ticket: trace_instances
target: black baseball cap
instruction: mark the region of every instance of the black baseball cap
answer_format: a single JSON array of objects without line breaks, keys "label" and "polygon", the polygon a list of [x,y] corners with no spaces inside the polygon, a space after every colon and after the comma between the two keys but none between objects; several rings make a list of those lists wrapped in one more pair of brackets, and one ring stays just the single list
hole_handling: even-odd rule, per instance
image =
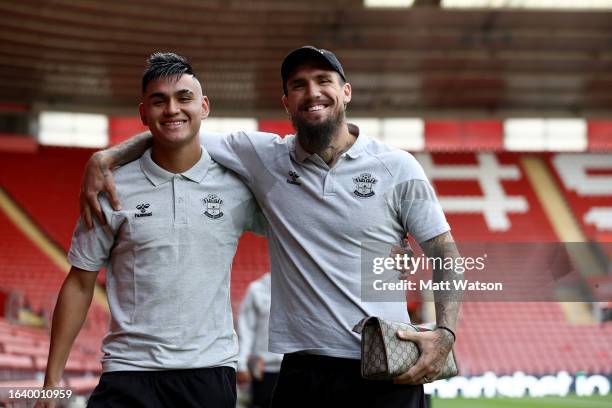
[{"label": "black baseball cap", "polygon": [[331,51],[314,47],[314,46],[307,45],[290,52],[283,61],[281,68],[281,74],[283,82],[283,87],[285,94],[287,93],[286,84],[289,74],[298,66],[305,61],[312,60],[316,60],[323,61],[342,77],[342,79],[346,82],[344,71],[337,57]]}]

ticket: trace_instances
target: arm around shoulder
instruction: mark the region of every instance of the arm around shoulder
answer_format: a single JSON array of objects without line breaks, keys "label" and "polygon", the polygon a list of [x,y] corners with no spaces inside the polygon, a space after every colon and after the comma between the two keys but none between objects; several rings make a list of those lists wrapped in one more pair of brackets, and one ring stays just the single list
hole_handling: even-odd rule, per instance
[{"label": "arm around shoulder", "polygon": [[121,209],[119,200],[116,191],[112,172],[112,168],[128,163],[135,160],[141,156],[151,144],[152,136],[150,132],[143,132],[117,145],[105,150],[94,153],[87,163],[85,168],[81,186],[80,199],[80,204],[81,212],[86,223],[89,228],[93,228],[93,219],[92,215],[96,217],[104,224],[106,221],[98,201],[98,195],[101,191],[107,193],[112,206],[116,211]]},{"label": "arm around shoulder", "polygon": [[238,174],[248,185],[254,182],[258,174],[263,174],[267,163],[273,161],[275,156],[279,151],[278,149],[283,140],[278,135],[269,133],[259,132],[249,132],[239,131],[227,134],[217,133],[213,133],[201,130],[200,135],[202,144],[207,150],[210,155],[215,161]]}]

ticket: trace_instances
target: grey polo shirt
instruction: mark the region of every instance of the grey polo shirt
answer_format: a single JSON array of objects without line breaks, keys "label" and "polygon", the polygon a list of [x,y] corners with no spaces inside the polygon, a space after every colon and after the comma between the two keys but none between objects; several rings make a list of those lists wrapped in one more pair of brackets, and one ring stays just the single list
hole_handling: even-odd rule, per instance
[{"label": "grey polo shirt", "polygon": [[116,186],[122,206],[122,211],[113,211],[106,199],[100,200],[109,225],[88,230],[80,219],[74,234],[67,260],[74,266],[91,272],[107,266],[107,291],[111,317],[110,326],[102,345],[104,371],[183,369],[226,365],[236,367],[238,345],[233,326],[230,299],[230,269],[239,238],[245,230],[261,230],[261,225],[253,223],[258,209],[250,191],[235,174],[213,161],[203,148],[201,159],[183,174],[172,174],[153,162],[150,149],[138,160],[118,169],[114,174]]},{"label": "grey polo shirt", "polygon": [[224,137],[218,134],[202,134],[202,142],[215,160],[238,173],[253,192],[269,223],[269,241],[272,281],[272,295],[270,323],[270,352],[287,353],[300,351],[346,358],[360,358],[360,339],[351,329],[364,316],[377,316],[398,321],[409,321],[405,302],[362,302],[360,298],[361,282],[360,250],[362,242],[398,243],[408,232],[420,243],[450,230],[435,194],[422,169],[413,156],[361,135],[331,170],[319,156],[309,154],[300,147],[294,135],[282,139],[276,135],[257,132],[247,133],[239,132]]}]

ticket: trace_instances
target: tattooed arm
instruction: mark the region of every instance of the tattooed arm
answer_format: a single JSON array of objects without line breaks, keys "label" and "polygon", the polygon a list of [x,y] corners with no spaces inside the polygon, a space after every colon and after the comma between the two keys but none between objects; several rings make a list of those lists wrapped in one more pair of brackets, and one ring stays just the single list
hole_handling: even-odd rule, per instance
[{"label": "tattooed arm", "polygon": [[81,187],[80,198],[80,208],[85,222],[89,228],[93,228],[92,212],[104,225],[106,222],[98,200],[98,194],[103,191],[107,193],[112,206],[116,211],[121,209],[119,200],[117,196],[113,176],[111,170],[113,168],[130,162],[140,157],[151,144],[152,137],[150,132],[144,132],[108,149],[97,152],[89,159],[86,165]]},{"label": "tattooed arm", "polygon": [[[439,374],[453,345],[455,339],[451,331],[455,332],[459,312],[461,292],[456,290],[448,291],[434,291],[434,297],[436,312],[436,323],[438,327],[444,327],[448,329],[438,328],[431,332],[422,332],[418,333],[407,331],[398,331],[397,335],[400,339],[414,341],[419,348],[421,354],[416,364],[405,373],[395,378],[395,383],[419,384],[434,381]],[[454,259],[460,256],[450,232],[446,232],[420,244],[425,254],[430,258]],[[441,262],[443,268],[436,268],[433,273],[434,282],[450,282],[462,279],[463,275],[456,272],[451,268],[444,268],[447,262]]]},{"label": "tattooed arm", "polygon": [[[437,326],[447,327],[454,332],[456,327],[460,303],[461,292],[454,290],[444,293],[437,291],[434,293],[434,297],[436,312],[436,320]],[[421,244],[423,250],[428,258],[455,259],[460,257],[459,253],[450,232],[446,232]],[[462,279],[463,274],[455,272],[452,268],[442,268],[434,270],[433,278],[435,282],[450,282]],[[445,331],[448,335],[452,339],[450,332]]]}]

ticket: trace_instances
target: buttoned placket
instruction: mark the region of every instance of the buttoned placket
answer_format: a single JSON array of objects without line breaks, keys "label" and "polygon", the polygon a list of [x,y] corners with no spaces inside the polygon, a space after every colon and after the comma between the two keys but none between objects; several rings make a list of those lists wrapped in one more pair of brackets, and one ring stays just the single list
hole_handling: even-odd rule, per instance
[{"label": "buttoned placket", "polygon": [[178,174],[173,177],[174,201],[175,214],[174,223],[177,224],[187,224],[186,204],[186,183],[189,181],[184,179],[182,175]]},{"label": "buttoned placket", "polygon": [[345,159],[346,153],[343,153],[333,167],[329,168],[327,164],[323,162],[327,170],[324,180],[324,187],[323,196],[336,196],[336,175],[339,167]]},{"label": "buttoned placket", "polygon": [[317,172],[320,170],[324,171],[323,182],[323,192],[322,197],[331,196],[335,196],[337,191],[335,177],[339,167],[346,158],[353,158],[346,152],[345,151],[331,169],[328,165],[321,157],[316,154],[312,154],[306,157],[303,161],[305,162],[309,162],[315,166]]}]

